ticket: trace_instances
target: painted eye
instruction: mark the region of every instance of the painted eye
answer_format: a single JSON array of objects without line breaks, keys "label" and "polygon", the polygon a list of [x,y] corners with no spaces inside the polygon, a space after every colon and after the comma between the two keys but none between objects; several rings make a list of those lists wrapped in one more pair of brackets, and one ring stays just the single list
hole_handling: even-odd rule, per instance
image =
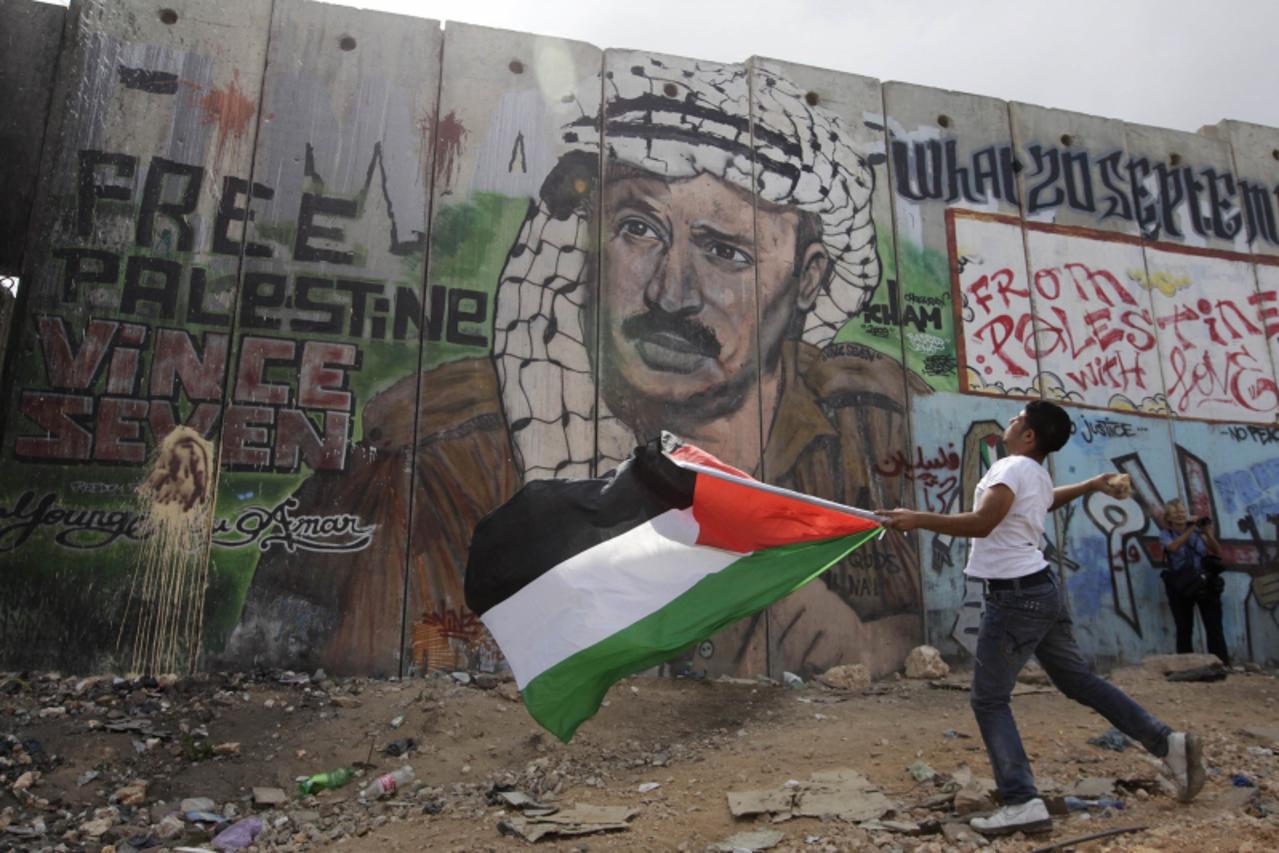
[{"label": "painted eye", "polygon": [[747,254],[733,246],[723,242],[713,241],[708,246],[708,251],[717,258],[726,261],[737,264],[747,264],[751,263],[751,258]]},{"label": "painted eye", "polygon": [[653,226],[641,219],[631,217],[622,220],[619,226],[619,231],[630,236],[648,239],[656,239],[658,235],[655,228]]}]

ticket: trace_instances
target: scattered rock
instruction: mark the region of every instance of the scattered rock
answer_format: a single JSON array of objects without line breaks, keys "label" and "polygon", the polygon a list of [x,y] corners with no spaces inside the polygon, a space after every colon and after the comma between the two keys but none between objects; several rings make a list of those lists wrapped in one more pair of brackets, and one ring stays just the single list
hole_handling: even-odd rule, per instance
[{"label": "scattered rock", "polygon": [[1217,664],[1191,669],[1176,671],[1168,674],[1165,679],[1172,682],[1213,682],[1225,680],[1227,676],[1227,670],[1219,663]]},{"label": "scattered rock", "polygon": [[942,658],[941,654],[935,647],[924,645],[913,649],[907,657],[905,665],[905,673],[908,678],[921,679],[946,678],[950,671],[950,667]]},{"label": "scattered rock", "polygon": [[920,760],[911,765],[908,770],[911,776],[918,782],[926,782],[931,780],[937,776],[936,771],[924,761]]},{"label": "scattered rock", "polygon": [[154,831],[157,838],[164,840],[171,840],[176,838],[183,834],[185,830],[185,824],[182,819],[175,815],[166,815],[156,826]]},{"label": "scattered rock", "polygon": [[1279,747],[1279,727],[1263,726],[1248,726],[1240,729],[1240,734],[1252,739],[1267,743],[1273,746]]},{"label": "scattered rock", "polygon": [[148,782],[144,780],[137,780],[116,790],[110,797],[110,802],[128,806],[135,806],[140,805],[145,801],[148,788]]},{"label": "scattered rock", "polygon": [[185,798],[180,803],[180,811],[184,812],[211,812],[215,810],[216,804],[212,799],[204,797],[197,797],[193,798]]},{"label": "scattered rock", "polygon": [[988,842],[965,823],[951,822],[942,824],[942,832],[945,839],[948,843],[957,846],[966,844],[984,847]]},{"label": "scattered rock", "polygon": [[836,689],[853,690],[869,688],[871,684],[870,672],[864,664],[847,664],[836,666],[827,670],[818,677],[819,681],[828,686]]},{"label": "scattered rock", "polygon": [[109,817],[102,817],[82,823],[79,827],[78,831],[84,837],[91,839],[99,839],[109,831],[113,824],[113,820]]},{"label": "scattered rock", "polygon": [[739,851],[760,851],[770,849],[779,844],[785,838],[784,833],[774,830],[762,830],[737,833],[721,841],[709,845],[705,848],[710,853],[739,853]]},{"label": "scattered rock", "polygon": [[254,787],[252,790],[253,802],[256,807],[267,808],[283,804],[288,802],[288,796],[284,790],[276,787]]},{"label": "scattered rock", "polygon": [[240,750],[240,742],[224,742],[213,746],[213,752],[218,755],[230,755],[239,754]]},{"label": "scattered rock", "polygon": [[37,781],[40,775],[38,771],[25,771],[15,780],[11,787],[12,791],[16,794],[27,790]]},{"label": "scattered rock", "polygon": [[1208,667],[1215,667],[1224,669],[1222,662],[1215,655],[1205,654],[1164,654],[1146,656],[1141,663],[1142,668],[1155,674],[1165,676],[1171,673]]},{"label": "scattered rock", "polygon": [[515,835],[533,843],[550,835],[580,835],[611,831],[621,831],[629,829],[629,821],[639,813],[638,809],[618,806],[598,806],[579,803],[570,809],[558,811],[553,814],[533,817],[513,816],[498,823],[498,831],[504,835]]},{"label": "scattered rock", "polygon": [[1113,797],[1115,793],[1116,779],[1112,777],[1088,777],[1077,781],[1069,793],[1073,796],[1083,799],[1091,799]]},{"label": "scattered rock", "polygon": [[995,787],[993,780],[984,778],[976,778],[961,787],[956,793],[953,803],[953,807],[956,813],[962,816],[971,814],[993,808]]}]

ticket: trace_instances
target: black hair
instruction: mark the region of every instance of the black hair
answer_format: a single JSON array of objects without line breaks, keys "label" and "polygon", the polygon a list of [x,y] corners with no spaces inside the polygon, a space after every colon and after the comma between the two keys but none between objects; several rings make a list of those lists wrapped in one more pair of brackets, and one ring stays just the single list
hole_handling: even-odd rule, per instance
[{"label": "black hair", "polygon": [[1051,402],[1043,400],[1034,400],[1025,405],[1024,428],[1033,430],[1035,434],[1036,450],[1045,456],[1062,448],[1067,442],[1074,428],[1071,418],[1063,408]]}]

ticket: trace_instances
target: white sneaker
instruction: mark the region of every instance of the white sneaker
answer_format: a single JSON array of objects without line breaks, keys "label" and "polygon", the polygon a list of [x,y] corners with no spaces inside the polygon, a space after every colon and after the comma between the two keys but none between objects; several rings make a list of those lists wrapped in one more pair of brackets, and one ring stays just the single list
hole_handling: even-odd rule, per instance
[{"label": "white sneaker", "polygon": [[990,816],[973,818],[970,822],[971,827],[984,835],[993,836],[1009,835],[1017,832],[1032,833],[1051,831],[1052,821],[1042,798],[1035,798],[1024,803],[1002,807]]},{"label": "white sneaker", "polygon": [[1164,764],[1171,776],[1176,789],[1177,798],[1182,802],[1188,802],[1196,796],[1204,785],[1206,776],[1203,760],[1201,739],[1196,734],[1177,732],[1168,736],[1168,752],[1164,759]]}]

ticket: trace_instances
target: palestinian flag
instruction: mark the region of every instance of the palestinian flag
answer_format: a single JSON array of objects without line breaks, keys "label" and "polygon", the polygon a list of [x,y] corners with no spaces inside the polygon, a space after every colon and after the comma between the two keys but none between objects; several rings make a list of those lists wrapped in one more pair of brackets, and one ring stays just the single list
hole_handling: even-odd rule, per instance
[{"label": "palestinian flag", "polygon": [[600,479],[534,481],[478,523],[474,531],[465,577],[466,604],[482,619],[505,655],[532,717],[565,742],[598,709],[608,688],[622,677],[657,664],[796,590],[882,531],[875,515],[758,482],[697,448],[664,433],[661,440],[639,448],[619,468]]}]

